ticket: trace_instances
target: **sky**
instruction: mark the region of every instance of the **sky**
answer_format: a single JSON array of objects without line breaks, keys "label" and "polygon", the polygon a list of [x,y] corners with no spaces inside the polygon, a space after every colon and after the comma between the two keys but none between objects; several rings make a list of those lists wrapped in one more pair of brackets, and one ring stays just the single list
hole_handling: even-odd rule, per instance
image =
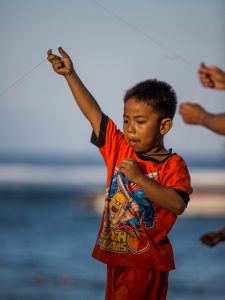
[{"label": "sky", "polygon": [[[0,155],[58,155],[69,156],[97,154],[97,149],[90,143],[91,127],[74,103],[73,98],[63,77],[55,74],[46,59],[46,52],[51,47],[55,53],[60,45],[70,54],[77,72],[82,80],[97,100],[103,111],[113,119],[122,130],[123,98],[125,91],[137,83],[148,78],[156,78],[169,82],[177,92],[178,104],[187,101],[198,103],[210,112],[217,113],[225,111],[225,92],[203,88],[198,80],[197,69],[201,62],[210,65],[216,65],[225,70],[225,0],[219,0],[169,0],[122,0],[97,0],[53,0],[0,0],[0,36],[1,40],[0,97]],[[184,156],[207,157],[225,157],[225,139],[200,126],[192,126],[184,124],[178,112],[174,120],[174,127],[165,139],[165,146]]]}]

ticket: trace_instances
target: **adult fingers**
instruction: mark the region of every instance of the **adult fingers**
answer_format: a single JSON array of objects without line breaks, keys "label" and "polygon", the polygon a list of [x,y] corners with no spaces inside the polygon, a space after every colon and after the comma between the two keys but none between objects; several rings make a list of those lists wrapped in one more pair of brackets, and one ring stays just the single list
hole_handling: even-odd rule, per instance
[{"label": "adult fingers", "polygon": [[181,104],[180,103],[180,108],[179,106],[180,110],[185,111],[185,110],[193,108],[193,107],[197,105],[194,103],[186,102]]},{"label": "adult fingers", "polygon": [[47,52],[48,57],[49,56],[52,55],[52,49],[49,49]]},{"label": "adult fingers", "polygon": [[199,73],[204,72],[208,69],[207,68],[205,64],[203,63],[201,63],[198,69],[198,71]]},{"label": "adult fingers", "polygon": [[198,71],[200,75],[209,76],[213,75],[221,71],[217,66],[207,66],[203,65],[203,66],[201,65],[199,69],[198,70]]},{"label": "adult fingers", "polygon": [[212,80],[208,77],[200,77],[200,80],[203,86],[208,87],[214,87],[214,84],[213,80]]}]

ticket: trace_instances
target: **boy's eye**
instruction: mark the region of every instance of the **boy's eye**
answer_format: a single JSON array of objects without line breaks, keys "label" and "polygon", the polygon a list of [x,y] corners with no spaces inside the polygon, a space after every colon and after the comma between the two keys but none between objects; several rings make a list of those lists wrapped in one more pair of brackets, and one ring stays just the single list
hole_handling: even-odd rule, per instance
[{"label": "boy's eye", "polygon": [[123,120],[123,123],[126,124],[128,123],[128,120]]},{"label": "boy's eye", "polygon": [[145,122],[146,121],[138,120],[137,119],[137,123],[140,124],[144,124]]}]

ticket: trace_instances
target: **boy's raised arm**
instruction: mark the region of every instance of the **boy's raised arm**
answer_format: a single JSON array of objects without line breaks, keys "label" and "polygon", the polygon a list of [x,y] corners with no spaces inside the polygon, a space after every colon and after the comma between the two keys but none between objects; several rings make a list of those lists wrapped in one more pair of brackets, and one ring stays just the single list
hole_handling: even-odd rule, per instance
[{"label": "boy's raised arm", "polygon": [[100,125],[102,116],[102,112],[100,107],[95,99],[88,90],[82,82],[76,73],[74,69],[72,61],[67,53],[60,47],[58,49],[61,56],[56,55],[52,53],[52,49],[48,50],[47,57],[49,62],[51,63],[54,70],[57,73],[64,76],[70,88],[75,100],[84,116],[88,119],[97,137],[99,136]]}]

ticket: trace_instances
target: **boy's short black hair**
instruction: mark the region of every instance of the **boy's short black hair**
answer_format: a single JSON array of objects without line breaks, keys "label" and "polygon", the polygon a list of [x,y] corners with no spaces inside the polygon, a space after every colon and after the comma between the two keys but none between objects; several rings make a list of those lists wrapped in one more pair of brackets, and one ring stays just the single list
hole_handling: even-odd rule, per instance
[{"label": "boy's short black hair", "polygon": [[127,91],[124,97],[124,104],[131,98],[135,98],[151,106],[159,115],[161,119],[169,117],[169,118],[173,119],[176,111],[177,101],[177,97],[175,92],[171,85],[163,81],[160,81],[156,79],[150,79],[139,83]]}]

